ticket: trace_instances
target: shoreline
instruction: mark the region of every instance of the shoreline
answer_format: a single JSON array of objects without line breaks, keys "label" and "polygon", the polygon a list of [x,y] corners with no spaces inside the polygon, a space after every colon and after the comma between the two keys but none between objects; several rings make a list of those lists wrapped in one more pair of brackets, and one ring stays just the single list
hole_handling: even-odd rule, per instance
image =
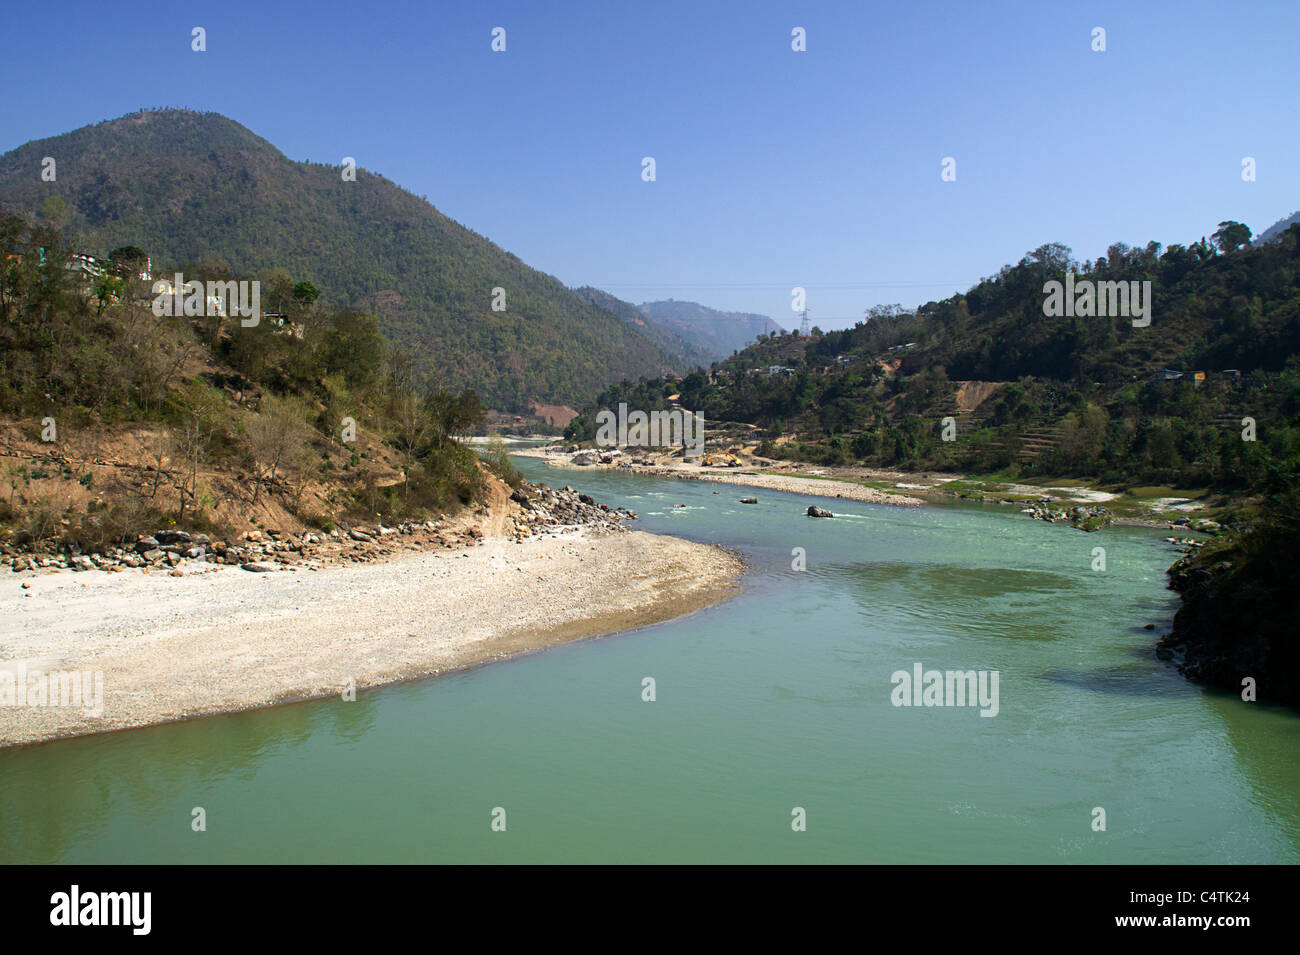
[{"label": "shoreline", "polygon": [[[833,499],[837,498],[902,507],[942,506],[956,502],[1014,507],[1024,512],[1036,501],[1068,509],[1076,505],[1109,504],[1117,495],[1082,486],[1010,485],[1018,497],[1010,497],[1007,489],[974,491],[969,486],[987,483],[987,478],[971,478],[960,474],[924,471],[913,472],[857,467],[784,464],[755,470],[753,465],[736,469],[707,468],[688,464],[670,457],[653,463],[637,463],[624,453],[617,463],[580,465],[572,463],[573,454],[546,446],[510,450],[511,455],[542,460],[559,469],[579,472],[604,471],[719,483]],[[1111,514],[1107,525],[1175,530],[1186,524],[1196,525],[1195,508],[1174,513],[1188,519],[1181,522],[1171,513]],[[896,490],[883,490],[868,483],[892,483]]]},{"label": "shoreline", "polygon": [[405,553],[374,564],[255,575],[233,567],[177,580],[133,570],[117,574],[41,574],[26,578],[26,589],[14,578],[0,579],[0,669],[50,673],[77,671],[103,674],[103,714],[88,715],[82,706],[0,705],[0,749],[342,695],[350,680],[358,691],[464,670],[562,645],[663,623],[724,602],[739,593],[744,561],[720,548],[647,532],[568,529],[519,541],[490,537],[473,547]]},{"label": "shoreline", "polygon": [[866,485],[833,479],[825,479],[781,471],[722,470],[679,464],[611,464],[575,465],[568,460],[568,456],[549,452],[543,448],[530,448],[510,451],[512,455],[543,460],[555,467],[580,472],[606,471],[721,483],[832,499],[836,498],[903,507],[926,507],[930,502],[917,497],[886,492]]}]

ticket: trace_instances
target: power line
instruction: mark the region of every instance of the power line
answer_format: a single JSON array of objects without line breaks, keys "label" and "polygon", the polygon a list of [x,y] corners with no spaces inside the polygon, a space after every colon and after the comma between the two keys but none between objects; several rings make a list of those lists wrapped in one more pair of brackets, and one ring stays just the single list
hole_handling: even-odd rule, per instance
[{"label": "power line", "polygon": [[[772,289],[789,289],[797,286],[782,284],[676,284],[670,285],[640,284],[618,281],[616,282],[588,282],[587,285],[597,288],[616,287],[655,290],[683,289],[688,290]],[[856,283],[825,283],[805,282],[799,283],[799,287],[821,289],[831,289],[850,290],[880,288],[916,288],[958,286],[964,285],[971,286],[979,281],[956,280],[922,282],[906,281]]]}]

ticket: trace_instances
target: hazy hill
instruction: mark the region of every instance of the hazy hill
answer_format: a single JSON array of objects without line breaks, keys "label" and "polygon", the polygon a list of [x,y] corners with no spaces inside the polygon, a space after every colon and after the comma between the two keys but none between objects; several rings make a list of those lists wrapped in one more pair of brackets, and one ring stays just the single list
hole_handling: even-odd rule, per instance
[{"label": "hazy hill", "polygon": [[705,367],[722,356],[716,350],[698,342],[690,340],[670,325],[648,317],[636,306],[601,290],[589,286],[576,289],[576,294],[591,303],[614,314],[657,344],[679,364],[688,368]]},{"label": "hazy hill", "polygon": [[1270,226],[1254,239],[1254,244],[1257,245],[1276,240],[1294,224],[1300,222],[1300,211],[1297,211]]},{"label": "hazy hill", "polygon": [[665,301],[647,302],[638,306],[640,312],[657,325],[671,330],[687,342],[703,350],[714,360],[724,358],[754,342],[758,335],[782,331],[781,327],[766,315],[719,311],[696,303],[669,299]]},{"label": "hazy hill", "polygon": [[[24,145],[0,156],[0,209],[62,226],[79,250],[102,253],[131,243],[153,254],[155,266],[169,267],[213,257],[223,260],[235,274],[252,278],[261,269],[279,266],[325,290],[329,305],[360,307],[379,315],[385,336],[411,352],[422,369],[436,371],[448,386],[476,388],[487,403],[521,410],[532,399],[569,403],[589,399],[604,383],[674,370],[674,359],[630,325],[594,305],[376,173],[359,168],[354,182],[344,182],[338,166],[291,161],[270,143],[223,115],[177,110],[140,112]],[[56,159],[56,182],[41,181],[42,159]],[[504,288],[506,311],[492,311],[493,288]]]}]

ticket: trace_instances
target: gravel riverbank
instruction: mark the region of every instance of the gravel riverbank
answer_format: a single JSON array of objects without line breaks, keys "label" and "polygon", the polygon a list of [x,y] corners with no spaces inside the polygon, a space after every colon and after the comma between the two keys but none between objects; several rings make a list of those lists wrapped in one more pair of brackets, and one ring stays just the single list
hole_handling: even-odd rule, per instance
[{"label": "gravel riverbank", "polygon": [[[319,697],[447,672],[578,640],[661,622],[725,600],[737,591],[741,559],[716,548],[662,535],[593,527],[559,527],[520,538],[488,537],[473,545],[434,551],[408,551],[380,561],[258,573],[226,565],[178,578],[142,567],[111,573],[43,573],[0,576],[0,746],[115,730]],[[57,679],[82,674],[87,692],[67,705],[49,705],[60,694]],[[90,689],[101,679],[102,697],[97,708]]]}]

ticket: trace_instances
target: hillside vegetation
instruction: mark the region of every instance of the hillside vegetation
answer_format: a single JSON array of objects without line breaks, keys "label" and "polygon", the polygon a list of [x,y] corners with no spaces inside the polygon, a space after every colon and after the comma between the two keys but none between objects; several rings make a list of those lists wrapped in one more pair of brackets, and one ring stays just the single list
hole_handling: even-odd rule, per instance
[{"label": "hillside vegetation", "polygon": [[[92,286],[64,268],[69,252],[58,232],[0,216],[0,241],[11,250],[0,277],[0,541],[30,549],[65,547],[92,552],[164,526],[232,534],[254,527],[332,529],[337,522],[415,519],[454,513],[477,498],[486,480],[480,458],[451,438],[476,426],[483,415],[475,392],[421,388],[408,357],[386,345],[374,315],[322,306],[309,283],[290,283],[284,297],[285,318],[246,326],[219,316],[157,317],[150,306],[148,283],[111,272]],[[502,477],[518,482],[504,458],[492,462]]]},{"label": "hillside vegetation", "polygon": [[[1096,262],[1075,263],[1064,246],[1046,245],[966,292],[913,310],[885,306],[849,330],[768,336],[703,373],[611,385],[569,429],[570,438],[594,436],[594,411],[600,407],[666,408],[670,394],[708,419],[748,423],[766,432],[765,454],[822,463],[1007,473],[1012,476],[1075,475],[1103,482],[1245,489],[1259,484],[1265,460],[1292,456],[1300,445],[1300,373],[1300,229],[1294,228],[1279,240],[1260,247],[1197,244],[1133,249],[1118,243]],[[1154,313],[1149,327],[1136,328],[1129,317],[1045,317],[1044,283],[1060,279],[1068,268],[1084,280],[1150,282]]]},{"label": "hillside vegetation", "polygon": [[[417,375],[438,377],[453,388],[473,388],[489,405],[524,412],[532,400],[568,404],[589,400],[605,384],[683,367],[634,326],[594,305],[376,173],[359,168],[353,181],[344,181],[341,166],[291,161],[265,140],[220,114],[162,110],[137,113],[24,145],[0,157],[0,209],[66,232],[76,250],[102,256],[115,247],[137,246],[152,255],[155,274],[195,262],[248,280],[273,267],[318,286],[330,308],[353,307],[377,316],[384,336],[411,353]],[[41,179],[44,157],[56,160],[55,182]],[[505,310],[493,310],[494,290],[503,289]]]}]

